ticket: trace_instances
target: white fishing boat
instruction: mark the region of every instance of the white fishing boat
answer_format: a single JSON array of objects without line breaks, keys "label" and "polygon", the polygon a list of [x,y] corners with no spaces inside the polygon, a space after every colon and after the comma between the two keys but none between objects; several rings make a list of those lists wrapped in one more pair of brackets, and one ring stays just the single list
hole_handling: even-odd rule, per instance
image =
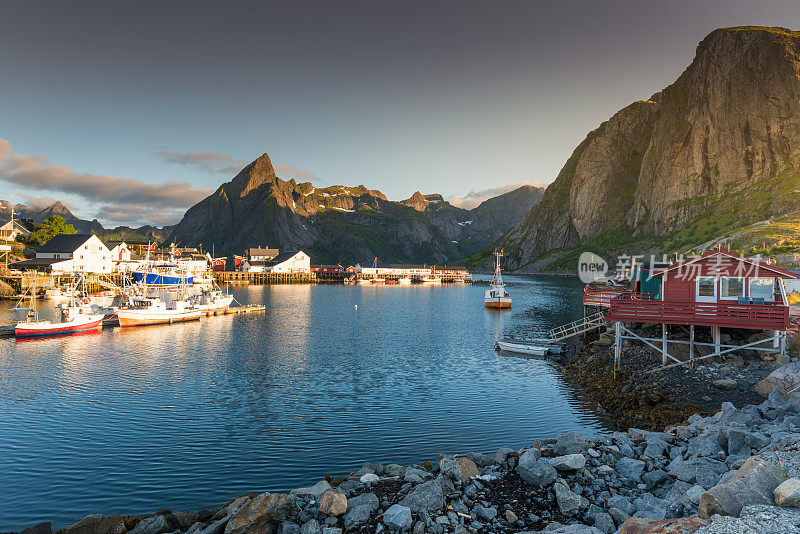
[{"label": "white fishing boat", "polygon": [[405,277],[398,279],[398,284],[403,285],[410,285],[412,282],[411,278]]},{"label": "white fishing boat", "polygon": [[430,275],[422,278],[421,279],[421,283],[436,284],[441,283],[441,278],[436,276]]},{"label": "white fishing boat", "polygon": [[194,308],[208,315],[212,313],[227,309],[232,303],[234,299],[233,295],[223,293],[221,289],[217,288],[204,289],[201,293],[190,298],[190,301]]},{"label": "white fishing boat", "polygon": [[162,299],[158,297],[133,297],[128,307],[117,310],[117,316],[121,327],[141,326],[191,321],[200,319],[204,312],[194,307],[185,300],[175,299],[168,304]]},{"label": "white fishing boat", "polygon": [[366,285],[371,283],[371,280],[369,279],[360,279],[356,282],[358,282],[358,284]]},{"label": "white fishing boat", "polygon": [[500,264],[500,259],[503,255],[502,251],[495,251],[496,265],[495,273],[490,284],[490,288],[485,291],[485,307],[495,309],[506,309],[511,308],[511,304],[512,300],[509,294],[506,290],[502,278]]},{"label": "white fishing boat", "polygon": [[69,302],[72,298],[82,298],[81,293],[77,291],[77,288],[67,285],[55,287],[45,289],[44,294],[44,299],[51,300],[56,304]]}]

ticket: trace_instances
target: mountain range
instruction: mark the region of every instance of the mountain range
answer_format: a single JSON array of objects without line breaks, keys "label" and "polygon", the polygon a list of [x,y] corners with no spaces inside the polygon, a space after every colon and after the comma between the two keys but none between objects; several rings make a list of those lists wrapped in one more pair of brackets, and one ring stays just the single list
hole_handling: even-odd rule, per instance
[{"label": "mountain range", "polygon": [[387,263],[418,263],[441,264],[454,262],[490,245],[521,219],[541,199],[543,188],[525,186],[485,201],[472,210],[458,208],[445,201],[441,195],[414,193],[407,201],[390,201],[382,192],[364,187],[333,186],[318,188],[307,182],[284,181],[277,176],[268,155],[264,154],[248,165],[229,182],[222,185],[211,195],[189,209],[167,239],[182,246],[203,246],[223,254],[240,253],[248,247],[266,245],[288,250],[303,249],[318,263],[371,261],[376,257]]},{"label": "mountain range", "polygon": [[78,233],[91,233],[106,239],[124,239],[132,242],[141,243],[150,240],[163,241],[172,231],[172,226],[157,227],[148,225],[136,228],[125,226],[119,226],[112,229],[105,229],[99,221],[82,219],[76,217],[62,202],[57,201],[45,207],[37,207],[19,203],[15,204],[5,200],[0,200],[0,219],[9,220],[13,209],[15,219],[29,219],[36,223],[41,223],[49,217],[54,215],[63,217],[68,224],[72,224]]},{"label": "mountain range", "polygon": [[[670,252],[689,250],[751,224],[797,212],[800,187],[800,33],[782,28],[737,27],[714,30],[698,45],[694,59],[673,84],[645,99],[628,105],[594,130],[579,144],[539,203],[496,244],[506,249],[507,268],[536,271],[548,268],[574,269],[579,252]],[[489,255],[485,251],[471,259],[476,263]]]}]

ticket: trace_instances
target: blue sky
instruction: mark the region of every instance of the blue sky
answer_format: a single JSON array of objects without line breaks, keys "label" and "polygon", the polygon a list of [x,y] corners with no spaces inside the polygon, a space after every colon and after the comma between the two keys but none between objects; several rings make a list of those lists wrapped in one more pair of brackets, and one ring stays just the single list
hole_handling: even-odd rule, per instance
[{"label": "blue sky", "polygon": [[[415,190],[459,197],[522,182],[551,182],[584,135],[629,102],[646,98],[675,80],[691,61],[698,42],[714,28],[735,25],[785,25],[800,19],[800,2],[707,1],[658,3],[585,1],[565,2],[506,1],[502,2],[200,2],[72,3],[20,2],[4,5],[0,47],[0,137],[8,142],[0,151],[0,179],[7,183],[0,197],[15,201],[60,198],[86,218],[98,217],[106,225],[149,222],[175,223],[187,206],[235,175],[230,169],[267,151],[282,177],[311,178],[316,185],[364,185],[382,190],[391,199],[408,198]],[[182,154],[215,154],[222,159],[180,158]],[[95,196],[91,183],[110,184]],[[47,174],[49,164],[62,166],[61,173]],[[170,181],[169,194],[155,189]]]}]

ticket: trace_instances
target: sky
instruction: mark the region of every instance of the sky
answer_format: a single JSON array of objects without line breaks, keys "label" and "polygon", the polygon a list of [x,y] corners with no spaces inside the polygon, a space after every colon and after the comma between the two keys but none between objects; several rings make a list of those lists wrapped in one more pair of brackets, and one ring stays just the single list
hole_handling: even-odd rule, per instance
[{"label": "sky", "polygon": [[175,224],[184,212],[260,155],[268,152],[279,176],[323,185],[365,185],[399,201],[418,191],[441,194],[466,207],[520,183],[550,183],[585,135],[628,103],[644,99],[673,82],[690,63],[698,43],[714,28],[739,25],[789,25],[800,20],[800,2],[715,0],[657,2],[623,1],[433,1],[417,2],[353,1],[255,2],[36,2],[3,2],[0,38],[0,199],[37,204],[62,200],[83,218],[98,218],[105,226],[148,223]]}]

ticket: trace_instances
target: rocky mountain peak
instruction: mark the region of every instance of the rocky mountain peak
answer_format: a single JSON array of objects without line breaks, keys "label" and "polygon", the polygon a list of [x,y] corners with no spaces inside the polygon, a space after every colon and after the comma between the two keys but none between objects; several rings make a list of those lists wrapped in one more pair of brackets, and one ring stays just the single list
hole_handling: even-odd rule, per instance
[{"label": "rocky mountain peak", "polygon": [[410,198],[400,202],[400,204],[410,207],[418,211],[424,211],[428,208],[430,203],[443,202],[444,200],[441,194],[433,194],[423,195],[420,191],[416,191]]},{"label": "rocky mountain peak", "polygon": [[274,183],[277,177],[273,166],[267,153],[265,153],[245,167],[230,183],[229,196],[233,196],[244,197],[251,191],[265,184]]}]

